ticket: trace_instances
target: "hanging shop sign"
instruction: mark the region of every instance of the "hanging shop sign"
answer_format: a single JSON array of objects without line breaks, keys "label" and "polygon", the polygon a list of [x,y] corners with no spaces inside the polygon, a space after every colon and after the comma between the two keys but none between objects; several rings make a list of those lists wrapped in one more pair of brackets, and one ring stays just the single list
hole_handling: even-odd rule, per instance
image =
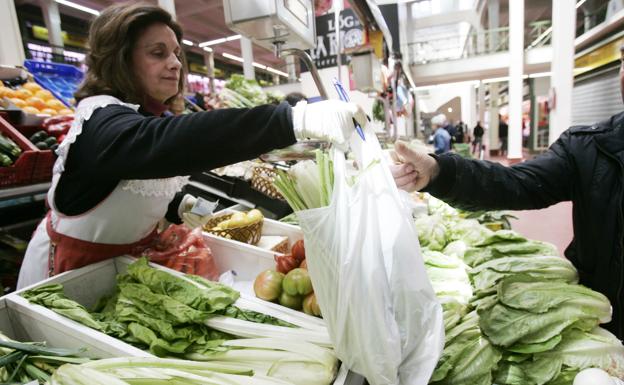
[{"label": "hanging shop sign", "polygon": [[624,36],[613,40],[594,49],[589,52],[582,55],[575,59],[574,70],[574,74],[575,76],[592,70],[612,62],[619,61],[622,55],[620,49],[623,44],[624,46]]},{"label": "hanging shop sign", "polygon": [[[316,17],[316,47],[308,51],[318,69],[326,68],[336,66],[337,62],[337,55],[338,47],[336,37],[335,15],[331,13]],[[343,50],[349,49],[363,44],[363,28],[353,9],[346,9],[340,12],[340,36]],[[343,54],[341,57],[342,64],[348,64],[351,56]],[[303,64],[302,71],[308,70]]]}]

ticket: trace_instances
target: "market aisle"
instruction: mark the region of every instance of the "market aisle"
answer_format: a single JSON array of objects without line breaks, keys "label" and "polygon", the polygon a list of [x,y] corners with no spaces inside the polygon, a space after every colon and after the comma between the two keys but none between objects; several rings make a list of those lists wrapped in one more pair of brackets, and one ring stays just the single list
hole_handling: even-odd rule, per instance
[{"label": "market aisle", "polygon": [[562,256],[565,249],[573,238],[572,213],[572,202],[563,202],[547,208],[539,210],[511,211],[510,213],[518,218],[518,220],[511,219],[512,229],[516,231],[530,239],[534,239],[549,242],[555,244],[559,250]]},{"label": "market aisle", "polygon": [[[561,256],[573,237],[572,214],[572,202],[563,202],[544,209],[538,210],[510,211],[510,213],[518,218],[518,220],[511,219],[512,229],[516,231],[530,239],[534,239],[552,243],[557,246]],[[497,156],[493,156],[488,159],[505,165],[509,165],[507,158]],[[530,159],[532,156],[524,149],[523,154],[525,159]]]}]

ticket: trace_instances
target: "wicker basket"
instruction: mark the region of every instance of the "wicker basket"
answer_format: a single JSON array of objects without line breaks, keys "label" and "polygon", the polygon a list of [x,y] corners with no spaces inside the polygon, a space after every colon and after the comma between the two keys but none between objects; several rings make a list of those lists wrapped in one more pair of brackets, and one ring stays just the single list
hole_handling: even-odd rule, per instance
[{"label": "wicker basket", "polygon": [[274,199],[284,199],[280,192],[276,188],[273,183],[274,180],[278,173],[273,169],[268,167],[262,166],[255,166],[252,172],[251,184],[254,189]]},{"label": "wicker basket", "polygon": [[219,223],[230,218],[234,214],[227,214],[215,217],[209,220],[203,227],[206,232],[225,238],[234,240],[254,245],[258,243],[261,237],[263,222],[263,220],[257,222],[249,225],[229,229],[217,230],[212,230]]}]

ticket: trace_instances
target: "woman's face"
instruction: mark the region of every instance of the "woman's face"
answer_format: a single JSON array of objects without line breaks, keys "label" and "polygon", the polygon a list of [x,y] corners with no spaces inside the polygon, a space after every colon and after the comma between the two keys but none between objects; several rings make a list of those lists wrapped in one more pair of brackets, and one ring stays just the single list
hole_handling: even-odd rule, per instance
[{"label": "woman's face", "polygon": [[161,23],[155,23],[145,29],[138,39],[132,54],[133,72],[139,81],[140,89],[150,97],[160,102],[164,102],[178,93],[178,86],[181,73],[181,49],[177,41],[174,31],[166,25]]}]

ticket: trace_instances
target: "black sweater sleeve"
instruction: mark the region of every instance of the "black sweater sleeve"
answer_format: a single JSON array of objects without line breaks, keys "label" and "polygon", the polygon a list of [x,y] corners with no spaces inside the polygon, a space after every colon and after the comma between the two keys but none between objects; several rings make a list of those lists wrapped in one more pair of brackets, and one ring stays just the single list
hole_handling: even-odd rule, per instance
[{"label": "black sweater sleeve", "polygon": [[273,149],[287,146],[296,142],[292,127],[291,107],[286,103],[278,105],[268,105],[247,109],[229,109],[166,117],[145,116],[128,107],[117,105],[110,105],[95,111],[89,120],[84,123],[82,132],[71,146],[65,168],[56,191],[55,202],[58,209],[66,215],[80,214],[95,206],[113,190],[120,180],[162,178],[195,173],[254,158]]},{"label": "black sweater sleeve", "polygon": [[423,190],[459,208],[470,210],[490,210],[507,209],[516,210],[544,208],[562,201],[570,200],[574,175],[574,167],[572,158],[569,153],[570,133],[566,132],[543,154],[534,159],[508,167],[492,162],[466,159],[454,154],[447,154],[436,156],[440,169],[438,176]]}]

